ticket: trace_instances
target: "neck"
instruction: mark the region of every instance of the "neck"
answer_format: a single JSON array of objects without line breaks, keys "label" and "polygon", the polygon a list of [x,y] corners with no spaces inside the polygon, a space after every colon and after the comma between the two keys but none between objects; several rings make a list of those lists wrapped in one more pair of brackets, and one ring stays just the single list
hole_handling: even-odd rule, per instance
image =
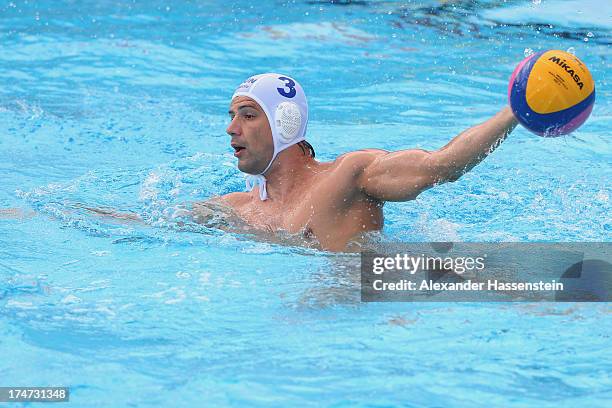
[{"label": "neck", "polygon": [[305,155],[298,145],[294,145],[279,153],[275,159],[272,165],[264,175],[267,181],[267,192],[270,199],[274,201],[284,201],[291,197],[296,190],[299,190],[304,183],[312,175],[316,162],[309,155]]}]

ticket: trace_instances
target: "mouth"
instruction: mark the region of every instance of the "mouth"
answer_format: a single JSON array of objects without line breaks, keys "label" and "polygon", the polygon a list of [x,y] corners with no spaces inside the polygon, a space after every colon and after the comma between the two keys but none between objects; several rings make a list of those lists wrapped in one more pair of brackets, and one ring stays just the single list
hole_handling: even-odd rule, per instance
[{"label": "mouth", "polygon": [[239,145],[235,143],[231,143],[231,147],[235,150],[234,156],[237,157],[239,157],[246,148],[243,146]]}]

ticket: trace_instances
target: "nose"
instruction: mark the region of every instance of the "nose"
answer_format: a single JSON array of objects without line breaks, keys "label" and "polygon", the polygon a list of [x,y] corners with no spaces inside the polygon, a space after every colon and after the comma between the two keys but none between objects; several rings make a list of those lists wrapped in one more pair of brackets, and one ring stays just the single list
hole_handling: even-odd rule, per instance
[{"label": "nose", "polygon": [[231,121],[226,130],[226,133],[231,136],[239,135],[239,134],[241,130],[237,120],[238,116],[237,114]]}]

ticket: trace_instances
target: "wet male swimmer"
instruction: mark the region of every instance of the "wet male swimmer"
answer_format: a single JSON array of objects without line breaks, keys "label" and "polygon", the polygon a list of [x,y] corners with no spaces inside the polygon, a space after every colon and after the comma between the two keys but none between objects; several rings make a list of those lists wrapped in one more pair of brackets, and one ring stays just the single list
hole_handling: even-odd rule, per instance
[{"label": "wet male swimmer", "polygon": [[[376,149],[361,150],[343,154],[332,162],[317,162],[314,150],[305,139],[308,119],[308,105],[304,91],[296,80],[286,75],[268,73],[250,77],[237,88],[232,97],[229,112],[231,120],[226,130],[238,161],[238,169],[247,174],[247,192],[237,192],[214,198],[208,201],[229,207],[237,217],[256,229],[301,234],[316,240],[322,249],[334,251],[344,250],[349,242],[369,231],[380,230],[383,226],[383,206],[386,201],[406,201],[415,199],[420,193],[438,184],[455,181],[481,161],[501,143],[518,123],[507,106],[488,121],[464,131],[439,150],[431,152],[419,149],[390,152]],[[195,203],[193,209],[196,221],[201,222],[210,211],[201,203]]]}]

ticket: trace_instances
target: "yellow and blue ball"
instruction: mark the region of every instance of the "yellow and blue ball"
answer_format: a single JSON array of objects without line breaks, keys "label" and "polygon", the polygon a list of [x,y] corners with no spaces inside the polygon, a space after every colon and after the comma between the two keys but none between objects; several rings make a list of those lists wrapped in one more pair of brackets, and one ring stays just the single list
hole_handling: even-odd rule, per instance
[{"label": "yellow and blue ball", "polygon": [[508,89],[509,102],[513,112],[521,124],[531,131],[541,136],[554,137],[570,133],[583,124],[591,113],[595,99],[595,85],[590,73],[586,66],[575,56],[567,52],[556,50],[550,50],[533,54],[521,61],[512,74]]}]

